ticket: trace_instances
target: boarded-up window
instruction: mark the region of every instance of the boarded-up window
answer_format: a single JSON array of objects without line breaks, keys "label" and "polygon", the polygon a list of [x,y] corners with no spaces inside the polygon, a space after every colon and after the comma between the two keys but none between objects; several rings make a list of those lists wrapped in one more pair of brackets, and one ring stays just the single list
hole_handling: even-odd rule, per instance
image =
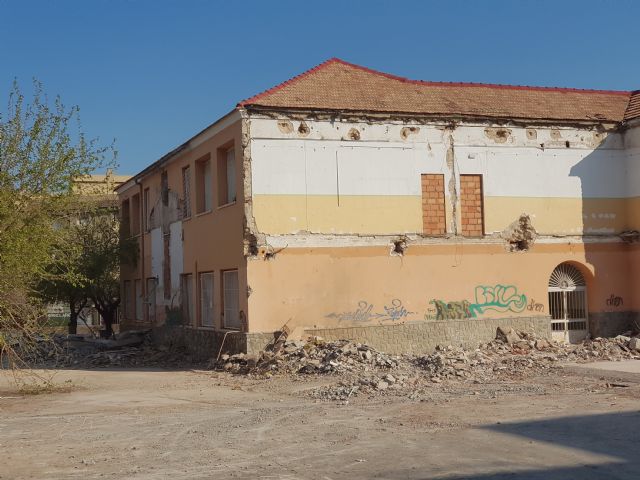
[{"label": "boarded-up window", "polygon": [[484,224],[482,175],[460,175],[461,220],[462,222],[462,235],[470,237],[480,237],[484,235]]},{"label": "boarded-up window", "polygon": [[201,213],[209,211],[212,209],[212,188],[211,163],[209,158],[196,162],[196,212]]},{"label": "boarded-up window", "polygon": [[190,174],[190,167],[188,166],[182,169],[183,195],[183,217],[187,218],[191,217],[191,197]]},{"label": "boarded-up window", "polygon": [[146,299],[147,317],[147,321],[154,324],[156,317],[156,288],[157,282],[156,278],[152,277],[146,279]]},{"label": "boarded-up window", "polygon": [[184,274],[181,278],[181,301],[183,324],[188,325],[193,324],[194,317],[193,282],[193,274]]},{"label": "boarded-up window", "polygon": [[199,274],[200,294],[200,322],[202,326],[214,327],[213,316],[213,272],[207,272]]},{"label": "boarded-up window", "polygon": [[424,235],[432,236],[433,235],[443,235],[446,233],[444,183],[444,175],[440,174],[421,174],[422,200],[423,230]]},{"label": "boarded-up window", "polygon": [[218,152],[217,163],[218,167],[217,171],[218,179],[218,203],[220,206],[232,203],[236,201],[236,169],[234,148],[228,149],[220,149]]},{"label": "boarded-up window", "polygon": [[143,320],[143,303],[142,284],[141,280],[135,280],[134,284],[135,286],[135,318],[138,322]]},{"label": "boarded-up window", "polygon": [[223,304],[224,328],[240,329],[239,306],[239,295],[238,274],[238,270],[231,270],[227,271],[224,271],[222,276],[223,286]]}]

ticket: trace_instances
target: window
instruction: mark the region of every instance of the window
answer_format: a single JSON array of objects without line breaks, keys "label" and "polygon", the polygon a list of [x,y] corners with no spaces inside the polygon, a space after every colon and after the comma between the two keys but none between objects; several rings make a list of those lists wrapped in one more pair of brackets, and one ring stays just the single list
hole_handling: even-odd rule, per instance
[{"label": "window", "polygon": [[161,199],[164,206],[168,206],[169,200],[169,192],[168,179],[168,175],[167,171],[163,171],[161,174]]},{"label": "window", "polygon": [[131,319],[133,313],[132,309],[133,299],[133,293],[131,287],[131,282],[127,280],[123,282],[124,310],[124,319]]},{"label": "window", "polygon": [[122,237],[126,238],[130,236],[130,203],[128,199],[122,202],[121,209],[121,218],[120,231]]},{"label": "window", "polygon": [[223,312],[224,328],[240,329],[239,306],[239,297],[238,274],[237,270],[223,271],[222,282],[223,280]]},{"label": "window", "polygon": [[149,188],[145,188],[143,192],[143,225],[144,231],[149,231],[149,205],[150,199],[149,197],[150,193]]},{"label": "window", "polygon": [[134,194],[131,199],[131,235],[138,235],[140,232],[140,194]]},{"label": "window", "polygon": [[183,195],[183,218],[187,218],[191,217],[191,198],[190,175],[190,167],[188,166],[182,169]]},{"label": "window", "polygon": [[189,325],[193,324],[194,317],[193,294],[193,274],[183,274],[181,280],[181,300],[183,323]]},{"label": "window", "polygon": [[470,237],[480,237],[484,235],[483,212],[483,198],[482,175],[460,175],[460,191],[461,205],[462,235]]},{"label": "window", "polygon": [[445,209],[444,182],[444,175],[440,174],[421,174],[422,198],[423,226],[423,233],[428,236],[437,235],[444,235],[446,232]]},{"label": "window", "polygon": [[157,281],[155,277],[151,277],[146,279],[146,309],[147,321],[151,323],[155,323],[156,311],[156,289]]},{"label": "window", "polygon": [[135,292],[135,317],[136,321],[143,321],[143,301],[142,288],[142,284],[141,280],[134,280]]},{"label": "window", "polygon": [[220,149],[218,152],[217,166],[218,164],[218,202],[219,206],[227,205],[236,201],[236,170],[234,148],[228,149]]},{"label": "window", "polygon": [[213,272],[207,272],[199,274],[200,292],[200,324],[203,326],[214,327],[213,318]]},{"label": "window", "polygon": [[208,158],[204,160],[200,160],[196,162],[196,213],[201,213],[210,211],[212,206],[211,177],[211,162]]}]

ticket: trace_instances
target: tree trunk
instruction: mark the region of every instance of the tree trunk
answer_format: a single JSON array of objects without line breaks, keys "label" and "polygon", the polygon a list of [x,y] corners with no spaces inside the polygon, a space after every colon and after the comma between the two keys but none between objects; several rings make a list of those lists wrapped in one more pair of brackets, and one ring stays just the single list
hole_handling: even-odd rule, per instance
[{"label": "tree trunk", "polygon": [[101,312],[100,312],[105,325],[105,336],[110,337],[113,335],[113,324],[115,320],[115,310],[108,308]]},{"label": "tree trunk", "polygon": [[75,301],[70,301],[69,304],[70,311],[68,327],[68,334],[74,335],[77,334],[77,326],[79,313],[76,309]]}]

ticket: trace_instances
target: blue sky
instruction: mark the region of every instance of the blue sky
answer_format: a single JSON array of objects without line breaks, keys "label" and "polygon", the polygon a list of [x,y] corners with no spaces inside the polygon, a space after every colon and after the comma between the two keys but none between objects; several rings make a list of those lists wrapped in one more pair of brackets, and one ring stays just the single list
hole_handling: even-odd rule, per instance
[{"label": "blue sky", "polygon": [[422,1],[402,2],[367,0],[277,1],[131,0],[0,0],[0,109],[4,108],[12,79],[17,78],[25,91],[34,76],[43,82],[48,94],[59,94],[67,105],[80,105],[84,132],[107,143],[115,138],[121,173],[135,173],[232,109],[236,103],[335,56],[368,67],[415,79],[483,82],[627,90],[640,89],[640,37],[638,33],[640,2],[631,0],[591,1]]}]

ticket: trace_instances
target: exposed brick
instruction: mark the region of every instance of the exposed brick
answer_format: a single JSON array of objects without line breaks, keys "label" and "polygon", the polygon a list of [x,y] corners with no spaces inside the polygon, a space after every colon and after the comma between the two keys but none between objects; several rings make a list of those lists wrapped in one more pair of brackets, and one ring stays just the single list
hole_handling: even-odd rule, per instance
[{"label": "exposed brick", "polygon": [[423,219],[423,233],[426,235],[444,235],[446,231],[444,196],[444,176],[441,174],[423,174],[421,176]]},{"label": "exposed brick", "polygon": [[482,175],[460,175],[461,195],[460,194],[461,203],[461,213],[462,235],[471,237],[484,236],[483,212]]}]

